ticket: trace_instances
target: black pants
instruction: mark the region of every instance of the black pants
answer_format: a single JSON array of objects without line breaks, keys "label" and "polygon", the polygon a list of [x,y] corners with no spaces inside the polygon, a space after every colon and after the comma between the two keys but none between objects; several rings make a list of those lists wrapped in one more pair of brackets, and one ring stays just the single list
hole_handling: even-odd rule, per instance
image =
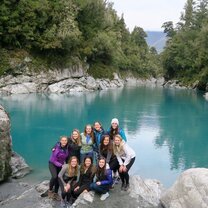
[{"label": "black pants", "polygon": [[80,185],[76,184],[75,184],[73,188],[72,194],[74,198],[76,198],[85,190],[90,191],[90,183],[86,183],[88,184],[81,184],[78,190],[76,191],[73,190],[78,186]]},{"label": "black pants", "polygon": [[[59,178],[59,183],[61,190],[61,195],[63,200],[66,198],[68,202],[69,202],[72,195],[73,184],[71,182],[70,185],[70,189],[66,192],[64,188],[64,185],[60,179]],[[69,180],[65,179],[67,180],[63,180],[67,183]]]},{"label": "black pants", "polygon": [[110,160],[109,164],[110,168],[113,172],[115,172],[119,169],[119,165],[118,161],[116,157],[114,157],[114,158]]},{"label": "black pants", "polygon": [[55,186],[54,192],[57,193],[58,193],[59,186],[58,179],[58,175],[61,169],[61,167],[58,167],[53,164],[54,163],[49,162],[49,169],[52,177],[51,177],[49,185],[49,189],[51,192],[54,186]]},{"label": "black pants", "polygon": [[121,174],[119,171],[119,173],[122,183],[129,184],[129,176],[128,172],[133,164],[135,160],[135,156],[134,158],[132,158],[127,166],[126,165],[127,171],[126,172],[122,172]]}]

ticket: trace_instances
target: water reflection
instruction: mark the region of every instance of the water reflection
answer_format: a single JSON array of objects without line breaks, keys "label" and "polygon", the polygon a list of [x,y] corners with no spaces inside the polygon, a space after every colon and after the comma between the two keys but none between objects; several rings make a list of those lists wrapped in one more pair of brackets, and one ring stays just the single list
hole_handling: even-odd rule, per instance
[{"label": "water reflection", "polygon": [[207,126],[208,110],[207,112],[208,105],[206,101],[201,98],[198,94],[191,91],[174,91],[166,90],[162,93],[164,93],[163,100],[158,110],[158,114],[164,116],[159,119],[160,125],[160,134],[155,141],[155,146],[160,147],[167,144],[171,158],[171,169],[182,169],[182,170],[193,167],[208,167],[207,158],[208,146],[208,142],[207,138],[208,132]]},{"label": "water reflection", "polygon": [[77,128],[83,131],[84,125],[88,123],[92,123],[97,120],[101,121],[105,129],[109,128],[111,119],[114,117],[118,118],[127,135],[128,143],[135,149],[137,156],[135,164],[131,171],[144,177],[155,178],[163,182],[166,186],[170,186],[181,171],[187,168],[194,167],[207,167],[208,163],[206,160],[207,156],[208,142],[207,138],[208,132],[207,126],[208,120],[208,103],[203,99],[201,95],[195,92],[186,90],[170,90],[158,88],[135,87],[130,87],[113,90],[106,90],[98,92],[94,92],[67,94],[52,94],[48,95],[42,94],[21,95],[5,97],[0,98],[0,102],[7,110],[10,114],[12,122],[12,133],[14,146],[15,150],[24,156],[34,170],[34,176],[41,178],[46,177],[47,169],[47,163],[50,153],[51,146],[56,142],[60,135],[69,135],[73,128]]}]

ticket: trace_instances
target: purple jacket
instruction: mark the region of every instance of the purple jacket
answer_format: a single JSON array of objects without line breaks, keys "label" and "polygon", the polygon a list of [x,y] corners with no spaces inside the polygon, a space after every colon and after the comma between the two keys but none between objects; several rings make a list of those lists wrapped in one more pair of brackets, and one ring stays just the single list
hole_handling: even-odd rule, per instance
[{"label": "purple jacket", "polygon": [[49,161],[54,164],[54,165],[58,167],[62,167],[62,166],[65,162],[65,161],[69,154],[67,146],[66,148],[62,148],[60,144],[60,142],[58,142],[52,150],[52,153]]}]

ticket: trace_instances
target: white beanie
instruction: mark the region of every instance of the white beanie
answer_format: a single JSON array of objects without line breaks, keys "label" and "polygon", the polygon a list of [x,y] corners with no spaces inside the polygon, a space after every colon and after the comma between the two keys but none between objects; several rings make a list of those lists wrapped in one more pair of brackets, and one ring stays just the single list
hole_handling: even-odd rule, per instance
[{"label": "white beanie", "polygon": [[111,122],[111,125],[113,123],[117,123],[118,126],[119,124],[119,122],[117,118],[113,118]]}]

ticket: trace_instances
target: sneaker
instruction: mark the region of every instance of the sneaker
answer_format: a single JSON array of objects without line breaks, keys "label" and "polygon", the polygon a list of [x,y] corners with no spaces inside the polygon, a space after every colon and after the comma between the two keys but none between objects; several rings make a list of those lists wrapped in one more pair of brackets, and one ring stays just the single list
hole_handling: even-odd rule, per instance
[{"label": "sneaker", "polygon": [[54,192],[52,190],[48,190],[48,197],[52,199],[54,198]]},{"label": "sneaker", "polygon": [[57,201],[61,201],[61,198],[58,193],[54,193],[53,198],[53,199]]},{"label": "sneaker", "polygon": [[109,193],[107,191],[106,193],[101,195],[100,200],[104,201],[105,199],[109,197]]},{"label": "sneaker", "polygon": [[122,183],[121,188],[121,190],[125,190],[125,183]]},{"label": "sneaker", "polygon": [[129,184],[126,184],[124,188],[124,191],[128,191],[129,187]]}]

